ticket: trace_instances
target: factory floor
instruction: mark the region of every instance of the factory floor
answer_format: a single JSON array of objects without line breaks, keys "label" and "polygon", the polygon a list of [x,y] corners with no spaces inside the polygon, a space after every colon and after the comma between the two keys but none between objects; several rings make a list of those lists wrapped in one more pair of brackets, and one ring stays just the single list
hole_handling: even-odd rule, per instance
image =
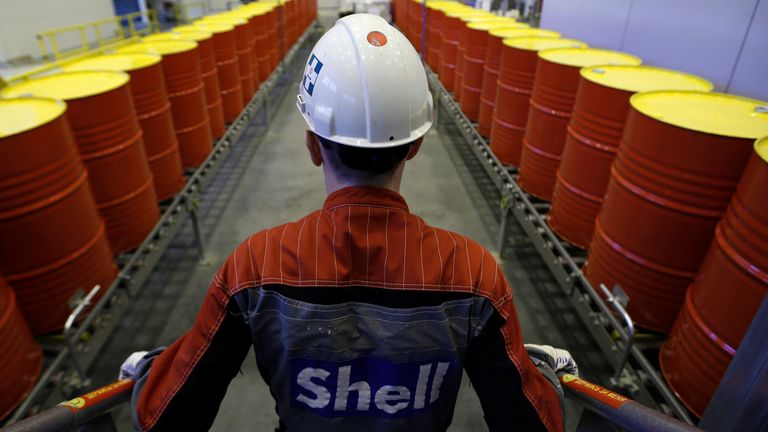
[{"label": "factory floor", "polygon": [[[295,107],[295,89],[299,80],[296,75],[285,94],[271,101],[274,108],[268,131],[256,124],[252,125],[221,167],[204,195],[201,217],[206,256],[198,256],[189,222],[178,234],[92,369],[94,387],[114,381],[122,361],[130,352],[168,345],[191,325],[211,278],[232,249],[250,234],[277,224],[298,219],[322,206],[325,194],[321,169],[312,166],[304,146],[304,124]],[[489,182],[478,175],[479,170],[464,153],[466,149],[456,132],[444,126],[433,128],[427,135],[420,154],[406,166],[402,192],[412,211],[434,225],[459,232],[477,240],[498,257],[496,241],[498,201],[494,202]],[[576,357],[585,376],[602,383],[607,373],[606,364],[533,247],[516,225],[513,231],[514,242],[502,263],[514,293],[525,342],[549,344],[570,349]],[[233,380],[212,430],[219,431],[270,431],[278,424],[273,401],[255,366],[254,358],[248,358],[242,368],[242,373]],[[481,409],[470,383],[464,378],[450,432],[486,430]],[[130,413],[125,407],[114,414],[120,430],[131,430]],[[568,429],[573,430],[578,419],[578,411],[568,406]]]}]

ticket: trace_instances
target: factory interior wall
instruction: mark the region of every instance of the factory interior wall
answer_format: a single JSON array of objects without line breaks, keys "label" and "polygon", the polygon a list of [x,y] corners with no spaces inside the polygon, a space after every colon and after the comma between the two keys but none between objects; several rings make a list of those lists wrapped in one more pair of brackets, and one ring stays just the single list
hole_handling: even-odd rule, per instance
[{"label": "factory interior wall", "polygon": [[[0,0],[0,58],[0,62],[7,62],[14,59],[27,56],[37,58],[40,54],[35,35],[40,32],[56,28],[84,23],[114,16],[114,10],[112,0],[36,0],[32,1],[10,0]],[[70,40],[64,38],[60,43],[73,43],[79,40],[79,36]]]},{"label": "factory interior wall", "polygon": [[640,56],[646,64],[670,68],[697,74],[711,80],[718,90],[764,100],[768,98],[768,88],[764,83],[764,74],[768,67],[765,42],[768,38],[768,0],[744,0],[732,1],[712,0],[562,0],[544,0],[541,27],[557,30],[569,37],[583,40],[593,46],[619,50]]}]

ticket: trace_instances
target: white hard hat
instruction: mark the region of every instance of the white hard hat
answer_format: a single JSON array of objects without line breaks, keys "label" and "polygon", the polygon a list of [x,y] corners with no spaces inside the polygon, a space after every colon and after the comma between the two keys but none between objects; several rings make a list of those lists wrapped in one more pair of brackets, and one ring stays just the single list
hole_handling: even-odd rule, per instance
[{"label": "white hard hat", "polygon": [[336,143],[365,148],[383,148],[408,144],[423,136],[432,125],[433,102],[423,65],[417,53],[405,36],[379,16],[368,14],[353,14],[340,19],[317,43],[310,55],[300,85],[297,105],[310,130],[320,136]]}]

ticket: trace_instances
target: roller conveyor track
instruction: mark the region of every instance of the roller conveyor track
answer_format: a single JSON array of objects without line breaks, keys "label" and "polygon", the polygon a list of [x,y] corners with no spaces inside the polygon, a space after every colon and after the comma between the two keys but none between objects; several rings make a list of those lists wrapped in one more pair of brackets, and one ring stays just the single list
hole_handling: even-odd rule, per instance
[{"label": "roller conveyor track", "polygon": [[693,425],[691,416],[662,379],[654,362],[650,361],[647,353],[654,354],[654,343],[647,349],[641,349],[633,338],[629,338],[627,327],[584,276],[580,268],[586,260],[586,253],[559,239],[547,225],[545,217],[550,205],[530,196],[519,187],[515,179],[516,171],[502,164],[491,151],[489,146],[476,129],[475,125],[469,121],[451,95],[441,84],[436,74],[425,65],[429,83],[435,97],[438,113],[438,125],[445,121],[453,122],[463,137],[465,145],[470,149],[501,196],[500,209],[499,250],[502,256],[510,239],[508,225],[515,219],[523,229],[569,300],[573,308],[616,372],[607,385],[621,390],[645,405],[659,409]]}]

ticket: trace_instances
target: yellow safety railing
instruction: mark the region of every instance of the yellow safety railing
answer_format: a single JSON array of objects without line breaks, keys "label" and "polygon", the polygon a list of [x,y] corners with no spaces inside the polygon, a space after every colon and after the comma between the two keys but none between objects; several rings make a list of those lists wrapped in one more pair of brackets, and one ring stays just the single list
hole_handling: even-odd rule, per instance
[{"label": "yellow safety railing", "polygon": [[[157,15],[152,9],[103,19],[87,23],[58,28],[43,32],[36,35],[42,58],[47,61],[57,60],[86,53],[92,50],[108,46],[126,39],[139,37],[159,30]],[[70,42],[68,47],[62,47],[61,38],[66,38],[71,41],[77,39],[77,43]],[[144,28],[137,28],[137,19],[145,23]]]},{"label": "yellow safety railing", "polygon": [[[207,2],[203,1],[198,2],[184,2],[175,4],[175,16],[178,23],[187,23],[201,17],[202,16],[208,14],[208,9]],[[191,13],[196,10],[199,11],[199,14]]]},{"label": "yellow safety railing", "polygon": [[22,73],[11,76],[4,79],[0,76],[0,89],[23,81],[61,69],[65,65],[93,56],[117,49],[123,46],[131,44],[140,41],[141,35],[137,34],[136,36],[130,37],[109,43],[99,47],[93,48],[87,51],[77,53],[61,59],[46,63]]}]

